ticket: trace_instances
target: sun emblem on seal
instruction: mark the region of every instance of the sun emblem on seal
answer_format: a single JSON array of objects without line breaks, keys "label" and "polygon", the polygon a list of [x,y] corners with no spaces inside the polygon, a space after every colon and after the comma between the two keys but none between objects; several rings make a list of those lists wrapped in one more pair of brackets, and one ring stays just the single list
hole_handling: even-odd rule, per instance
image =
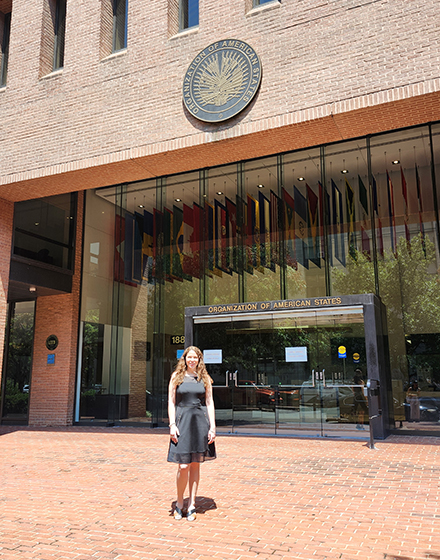
[{"label": "sun emblem on seal", "polygon": [[261,78],[261,65],[258,57],[252,47],[242,41],[234,40],[225,40],[213,44],[202,51],[193,61],[189,67],[184,78],[183,95],[185,106],[192,115],[201,120],[208,122],[218,122],[226,120],[234,116],[245,108],[256,94]]},{"label": "sun emblem on seal", "polygon": [[219,53],[212,55],[202,66],[194,82],[194,94],[200,98],[201,105],[205,106],[211,104],[218,106],[223,106],[235,97],[239,97],[242,93],[249,70],[244,63],[244,61],[237,53],[231,52],[227,52],[222,55]]}]

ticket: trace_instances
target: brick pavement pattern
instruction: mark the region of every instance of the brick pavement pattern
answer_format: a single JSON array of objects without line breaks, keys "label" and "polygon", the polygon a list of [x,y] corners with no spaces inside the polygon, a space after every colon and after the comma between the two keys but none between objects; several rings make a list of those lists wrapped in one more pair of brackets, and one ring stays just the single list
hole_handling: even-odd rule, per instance
[{"label": "brick pavement pattern", "polygon": [[165,462],[169,435],[164,431],[135,428],[67,428],[17,429],[0,427],[0,560],[55,560],[238,559],[351,560],[405,560],[440,559],[440,438],[394,436],[376,444],[377,450],[370,450],[365,442],[316,439],[221,436],[217,438],[218,460],[203,465],[197,505],[199,514],[196,522],[174,521],[172,511],[175,495],[175,465]]}]

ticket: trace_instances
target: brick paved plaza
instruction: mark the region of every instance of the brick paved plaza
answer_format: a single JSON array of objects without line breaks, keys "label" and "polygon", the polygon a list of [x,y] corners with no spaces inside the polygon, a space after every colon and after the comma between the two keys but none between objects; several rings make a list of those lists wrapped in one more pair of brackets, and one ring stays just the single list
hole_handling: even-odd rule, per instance
[{"label": "brick paved plaza", "polygon": [[440,559],[440,438],[394,436],[376,444],[377,450],[371,450],[364,441],[344,441],[311,439],[222,436],[217,438],[218,460],[202,465],[202,478],[197,505],[199,514],[195,522],[175,521],[171,515],[175,492],[175,466],[165,462],[168,439],[166,431],[135,428],[105,428],[17,429],[1,427],[0,435],[0,560],[55,560],[234,559],[318,559],[407,560]]}]

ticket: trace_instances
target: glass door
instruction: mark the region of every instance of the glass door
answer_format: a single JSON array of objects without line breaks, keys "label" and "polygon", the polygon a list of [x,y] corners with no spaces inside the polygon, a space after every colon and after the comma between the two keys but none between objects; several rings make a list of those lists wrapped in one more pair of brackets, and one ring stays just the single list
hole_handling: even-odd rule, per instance
[{"label": "glass door", "polygon": [[276,346],[276,361],[280,396],[278,400],[276,427],[277,433],[301,432],[305,435],[321,436],[358,435],[367,430],[368,418],[368,408],[365,384],[367,376],[363,311],[361,307],[334,310],[330,313],[326,310],[291,314],[293,315],[274,318],[274,330],[279,342]]},{"label": "glass door", "polygon": [[368,413],[365,385],[367,377],[363,309],[358,306],[350,308],[267,313],[211,318],[196,318],[194,326],[194,343],[203,350],[212,349],[221,350],[222,363],[206,364],[214,381],[214,395],[219,431],[295,434],[318,436],[338,436],[367,435]]}]

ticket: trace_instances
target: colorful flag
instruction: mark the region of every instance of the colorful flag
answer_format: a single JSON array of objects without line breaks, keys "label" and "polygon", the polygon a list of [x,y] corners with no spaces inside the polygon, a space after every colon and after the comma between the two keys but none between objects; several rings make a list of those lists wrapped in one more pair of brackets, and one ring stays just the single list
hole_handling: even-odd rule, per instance
[{"label": "colorful flag", "polygon": [[125,268],[124,257],[125,233],[125,220],[123,216],[116,214],[115,225],[115,239],[114,262],[114,280],[117,282],[124,282],[124,272]]},{"label": "colorful flag", "polygon": [[171,282],[173,281],[173,239],[174,235],[173,226],[173,212],[169,209],[165,207],[164,209],[163,220],[164,249],[163,252],[163,267],[165,279]]},{"label": "colorful flag", "polygon": [[346,205],[348,224],[348,231],[347,242],[349,253],[353,259],[355,257],[356,243],[355,220],[356,220],[355,211],[355,201],[354,192],[352,188],[347,179],[345,179],[345,183]]},{"label": "colorful flag", "polygon": [[260,215],[259,202],[249,194],[247,194],[247,227],[248,247],[250,250],[249,258],[253,268],[263,272],[261,264],[260,230]]},{"label": "colorful flag", "polygon": [[183,204],[183,228],[182,251],[182,271],[185,276],[191,276],[191,280],[194,275],[193,264],[194,256],[192,252],[191,241],[191,237],[194,231],[194,217],[193,208],[184,203]]},{"label": "colorful flag", "polygon": [[308,184],[306,184],[307,202],[309,233],[309,238],[310,240],[308,244],[309,249],[308,254],[308,259],[319,267],[321,266],[320,257],[320,235],[319,224],[320,226],[319,217],[319,198],[314,192]]},{"label": "colorful flag", "polygon": [[307,238],[308,230],[307,207],[307,200],[298,189],[297,187],[294,187],[294,198],[295,220],[294,222],[295,226],[295,254],[297,262],[306,268],[309,268],[308,261],[308,251]]},{"label": "colorful flag", "polygon": [[153,259],[154,255],[153,251],[154,235],[154,230],[153,213],[144,210],[143,221],[143,234],[142,253],[143,257],[142,270],[142,278],[149,283],[153,283]]},{"label": "colorful flag", "polygon": [[204,209],[196,203],[193,203],[193,231],[190,237],[190,245],[193,258],[192,265],[192,275],[197,278],[201,278],[203,274],[202,257],[202,245],[204,237],[203,235],[204,221]]},{"label": "colorful flag", "polygon": [[184,256],[183,248],[184,242],[184,229],[183,210],[174,204],[173,209],[173,277],[179,280],[191,280],[192,276],[184,274],[183,270]]},{"label": "colorful flag", "polygon": [[240,250],[238,255],[239,261],[242,265],[244,270],[250,274],[253,274],[252,255],[252,236],[248,234],[248,205],[242,198],[237,195],[237,234],[241,236],[242,242],[242,247]]},{"label": "colorful flag", "polygon": [[326,241],[325,238],[324,225],[329,218],[330,214],[330,198],[328,192],[324,188],[321,182],[318,182],[319,204],[319,218],[320,258],[325,259],[325,245]]},{"label": "colorful flag", "polygon": [[295,204],[294,199],[283,186],[282,190],[283,208],[283,219],[284,233],[286,257],[286,264],[297,270],[297,264],[295,250]]},{"label": "colorful flag", "polygon": [[229,199],[225,197],[226,208],[227,212],[228,247],[227,252],[227,266],[231,271],[238,272],[238,253],[237,246],[238,248],[237,231],[237,206]]},{"label": "colorful flag", "polygon": [[205,201],[205,237],[205,268],[208,275],[212,275],[210,273],[214,271],[214,207],[209,203]]},{"label": "colorful flag", "polygon": [[280,233],[281,227],[281,202],[278,196],[271,189],[270,196],[271,220],[271,258],[272,260],[271,265],[271,269],[275,271],[275,266],[280,264],[280,249],[281,237]]},{"label": "colorful flag", "polygon": [[124,280],[127,282],[132,282],[133,278],[133,261],[134,239],[134,217],[130,213],[126,212],[125,215],[125,232],[124,255]]},{"label": "colorful flag", "polygon": [[227,266],[227,243],[228,239],[227,220],[227,211],[225,206],[215,199],[215,267],[224,272],[231,273]]},{"label": "colorful flag", "polygon": [[401,176],[401,184],[402,192],[404,203],[404,218],[405,236],[408,243],[410,242],[410,235],[408,223],[408,204],[407,185],[402,166],[400,166]]},{"label": "colorful flag", "polygon": [[333,179],[331,180],[332,190],[332,231],[334,243],[334,257],[345,267],[346,263],[344,238],[343,233],[343,221],[344,223],[343,208],[342,195]]},{"label": "colorful flag", "polygon": [[418,167],[416,163],[415,167],[416,183],[417,194],[418,204],[419,224],[420,232],[422,236],[423,239],[424,237],[423,213],[423,206],[422,201],[421,190],[420,177],[418,171]]},{"label": "colorful flag", "polygon": [[358,177],[358,183],[359,193],[360,207],[361,217],[360,215],[361,227],[361,246],[362,252],[370,256],[371,256],[370,238],[367,232],[370,228],[369,216],[368,203],[368,197],[367,190],[359,174]]},{"label": "colorful flag", "polygon": [[164,234],[163,229],[164,217],[163,213],[153,208],[153,255],[154,259],[153,264],[153,275],[156,281],[160,283],[164,283],[164,265],[163,261],[164,253]]},{"label": "colorful flag", "polygon": [[260,236],[261,258],[261,265],[268,268],[272,268],[271,247],[271,213],[270,202],[260,190],[259,195],[260,223]]},{"label": "colorful flag", "polygon": [[393,253],[396,251],[397,243],[395,221],[394,203],[393,186],[387,169],[386,174],[387,184],[388,206],[388,211],[390,232],[391,246]]},{"label": "colorful flag", "polygon": [[143,234],[143,215],[139,213],[135,212],[133,224],[133,232],[134,236],[133,243],[133,269],[132,276],[135,281],[139,283],[142,281],[142,256]]},{"label": "colorful flag", "polygon": [[373,214],[376,218],[377,227],[376,230],[376,235],[377,251],[383,258],[384,254],[384,249],[383,234],[381,220],[379,214],[379,210],[377,188],[377,183],[375,178],[373,175],[372,180],[372,184],[373,206]]}]

